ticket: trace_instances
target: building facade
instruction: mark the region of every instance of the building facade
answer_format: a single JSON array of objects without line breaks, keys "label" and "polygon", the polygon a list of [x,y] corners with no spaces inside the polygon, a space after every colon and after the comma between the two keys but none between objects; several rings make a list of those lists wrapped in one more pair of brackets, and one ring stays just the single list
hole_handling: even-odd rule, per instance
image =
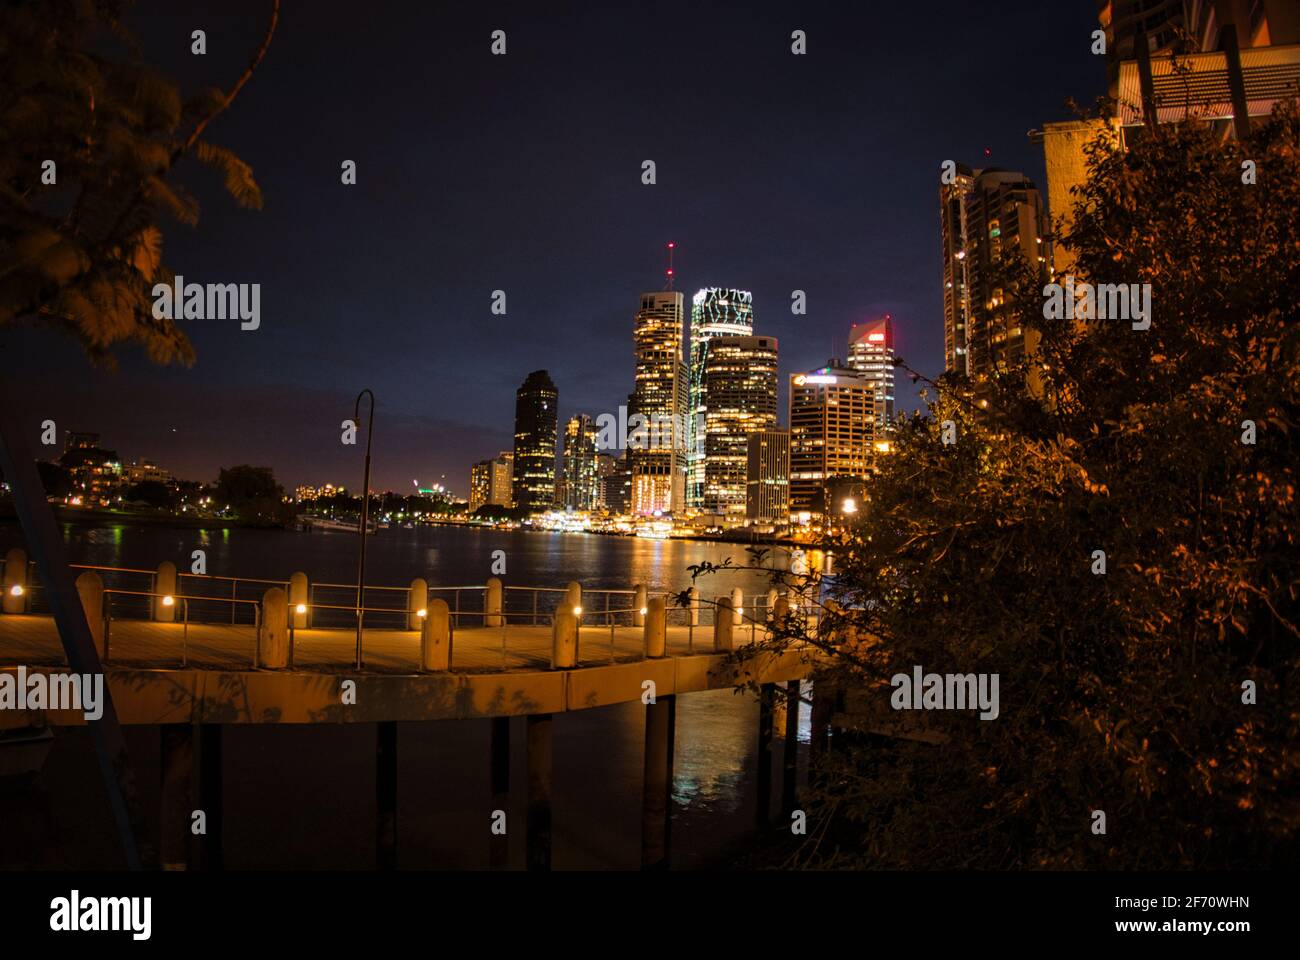
[{"label": "building facade", "polygon": [[631,475],[631,512],[642,515],[680,511],[684,508],[687,464],[685,426],[687,422],[685,407],[688,394],[683,353],[683,298],[681,292],[663,291],[642,294],[634,325],[635,385],[628,404],[628,425],[635,425],[628,433],[628,452]]},{"label": "building facade", "polygon": [[746,519],[752,523],[782,525],[788,523],[790,511],[789,475],[790,471],[790,433],[783,430],[766,430],[749,434],[746,441],[747,455],[746,484]]},{"label": "building facade", "polygon": [[515,434],[512,488],[513,504],[529,515],[546,512],[552,509],[555,491],[555,470],[558,418],[557,413],[558,391],[546,370],[538,370],[529,374],[516,393]]},{"label": "building facade", "polygon": [[892,317],[887,315],[881,319],[853,325],[850,331],[848,349],[848,367],[862,373],[873,384],[875,397],[874,403],[875,435],[879,441],[893,432],[894,416],[894,342]]},{"label": "building facade", "polygon": [[992,168],[977,170],[959,166],[953,184],[941,184],[940,191],[945,318],[945,370],[976,378],[988,376],[1034,351],[1038,334],[1022,327],[1008,306],[1001,271],[1018,255],[1049,273],[1050,247],[1043,246],[1048,227],[1039,191],[1024,174]]},{"label": "building facade", "polygon": [[751,292],[732,288],[709,287],[698,290],[693,296],[689,338],[689,393],[687,403],[690,426],[689,449],[687,455],[687,477],[686,498],[688,506],[701,509],[704,505],[706,477],[706,407],[704,395],[704,373],[708,358],[710,341],[716,337],[750,336],[753,332],[753,305]]},{"label": "building facade", "polygon": [[825,368],[791,376],[789,400],[789,482],[791,511],[823,515],[827,508],[826,492],[830,481],[839,478],[865,478],[871,467],[875,434],[875,384],[861,373],[832,360]]},{"label": "building facade", "polygon": [[563,505],[566,509],[589,511],[595,509],[598,498],[597,475],[597,433],[592,417],[585,415],[576,415],[567,420],[564,433],[562,458],[564,483],[564,496]]},{"label": "building facade", "polygon": [[699,506],[702,512],[722,515],[740,522],[746,516],[748,440],[749,434],[775,429],[777,421],[777,382],[778,344],[776,338],[759,336],[714,336],[705,347],[699,395],[704,427],[704,489]]}]

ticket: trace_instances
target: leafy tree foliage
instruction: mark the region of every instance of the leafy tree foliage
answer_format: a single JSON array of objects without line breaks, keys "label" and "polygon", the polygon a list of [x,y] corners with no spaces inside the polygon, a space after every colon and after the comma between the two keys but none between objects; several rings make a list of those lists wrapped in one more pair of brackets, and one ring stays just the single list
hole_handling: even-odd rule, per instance
[{"label": "leafy tree foliage", "polygon": [[[1142,332],[1118,320],[1044,320],[1042,285],[1027,267],[1010,280],[1008,299],[1021,324],[1042,335],[1036,354],[982,384],[944,377],[927,416],[906,419],[855,526],[838,542],[835,606],[812,631],[801,613],[780,626],[770,647],[810,642],[824,652],[817,681],[844,690],[844,709],[863,733],[839,737],[807,798],[810,831],[789,862],[816,866],[1046,868],[1226,868],[1295,863],[1300,852],[1300,613],[1296,507],[1300,362],[1300,113],[1290,104],[1243,142],[1224,141],[1205,124],[1164,125],[1122,151],[1103,137],[1090,146],[1090,177],[1077,193],[1074,223],[1066,238],[1078,282],[1152,284],[1152,324]],[[1000,675],[1000,717],[981,721],[975,712],[892,710],[890,678],[920,665],[926,672]],[[1258,183],[1241,183],[1245,159],[1257,162]],[[941,442],[945,419],[956,424],[957,443]],[[1092,832],[1096,810],[1106,814],[1106,834]],[[1255,423],[1256,443],[1243,442],[1245,420]]]},{"label": "leafy tree foliage", "polygon": [[257,524],[282,525],[292,518],[292,510],[284,501],[284,492],[270,468],[244,465],[221,469],[215,487],[214,497],[217,505],[229,507],[241,521]]},{"label": "leafy tree foliage", "polygon": [[[73,335],[93,360],[111,362],[112,349],[129,341],[142,345],[155,362],[193,362],[193,347],[172,320],[153,316],[152,285],[175,279],[163,262],[161,214],[190,227],[198,223],[199,205],[171,174],[187,153],[220,172],[227,191],[240,206],[260,209],[262,198],[249,166],[231,152],[199,137],[209,122],[231,102],[267,50],[278,12],[278,0],[273,5],[270,30],[250,66],[227,93],[212,87],[184,100],[174,83],[143,62],[134,40],[121,23],[127,0],[18,0],[0,8],[0,325],[29,321],[48,323]],[[115,57],[102,51],[125,50]]]}]

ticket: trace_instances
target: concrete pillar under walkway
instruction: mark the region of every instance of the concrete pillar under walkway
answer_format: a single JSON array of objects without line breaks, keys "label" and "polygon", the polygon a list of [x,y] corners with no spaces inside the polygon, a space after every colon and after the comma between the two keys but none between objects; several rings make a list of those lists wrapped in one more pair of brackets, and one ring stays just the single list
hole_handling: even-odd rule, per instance
[{"label": "concrete pillar under walkway", "polygon": [[377,723],[376,754],[376,840],[377,870],[395,870],[397,865],[397,723],[393,721],[381,721]]},{"label": "concrete pillar under walkway", "polygon": [[526,730],[526,757],[528,776],[528,798],[526,831],[527,869],[531,871],[549,871],[551,867],[551,846],[552,730],[553,722],[551,714],[528,715]]},{"label": "concrete pillar under walkway", "polygon": [[223,802],[224,796],[223,777],[222,741],[223,729],[222,724],[203,724],[198,726],[198,803],[205,816],[206,833],[193,838],[197,848],[193,864],[199,869],[207,871],[220,871],[224,869],[223,845]]},{"label": "concrete pillar under walkway", "polygon": [[675,733],[675,695],[657,697],[656,703],[646,704],[643,791],[642,844],[642,870],[666,870],[669,866],[672,804],[671,795]]},{"label": "concrete pillar under walkway", "polygon": [[[491,725],[490,746],[490,773],[493,811],[499,810],[508,812],[510,787],[510,717],[495,717],[490,720]],[[509,841],[508,834],[490,833],[489,865],[492,870],[506,870],[509,865]]]},{"label": "concrete pillar under walkway", "polygon": [[776,694],[776,687],[774,683],[760,684],[759,705],[759,720],[757,758],[755,823],[758,830],[763,831],[769,826],[771,818],[772,758],[773,730],[774,726],[773,707]]},{"label": "concrete pillar under walkway", "polygon": [[801,699],[800,693],[801,681],[797,680],[786,681],[786,717],[783,754],[782,787],[782,801],[783,813],[788,815],[797,807],[798,779],[798,722]]},{"label": "concrete pillar under walkway", "polygon": [[196,808],[196,798],[194,770],[194,725],[186,723],[160,725],[160,764],[159,867],[165,871],[183,871],[189,868],[191,859],[192,815]]}]

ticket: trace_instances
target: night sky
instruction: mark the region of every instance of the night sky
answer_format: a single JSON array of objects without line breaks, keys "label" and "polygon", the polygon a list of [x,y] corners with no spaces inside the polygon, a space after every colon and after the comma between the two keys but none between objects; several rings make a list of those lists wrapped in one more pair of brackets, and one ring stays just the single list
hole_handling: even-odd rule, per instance
[{"label": "night sky", "polygon": [[[125,460],[148,456],[184,478],[213,480],[219,466],[245,462],[272,466],[287,489],[304,482],[360,486],[361,453],[339,443],[340,425],[363,386],[377,393],[373,486],[406,491],[441,480],[464,496],[469,464],[512,446],[514,391],[529,370],[548,368],[559,389],[561,414],[615,412],[632,388],[632,322],[640,292],[662,288],[666,241],[676,242],[676,286],[687,299],[701,285],[736,286],[754,291],[756,332],[779,337],[784,423],[786,376],[842,356],[850,323],[893,313],[898,353],[927,375],[942,372],[942,326],[937,179],[942,160],[1022,170],[1043,186],[1041,153],[1025,132],[1068,116],[1066,97],[1090,104],[1105,88],[1103,60],[1088,51],[1096,21],[1093,0],[913,3],[441,4],[286,1],[271,49],[256,75],[207,136],[250,162],[265,196],[263,211],[242,211],[222,192],[217,174],[188,158],[175,172],[204,206],[197,229],[164,221],[164,262],[191,282],[260,282],[262,329],[242,333],[237,320],[183,322],[199,356],[193,369],[152,367],[139,349],[122,351],[117,373],[92,369],[72,341],[36,328],[0,333],[3,368],[27,386],[33,444],[46,417],[65,429],[97,431]],[[237,78],[263,35],[268,2],[195,3],[139,2],[131,18],[148,60],[179,81],[184,93]],[[900,374],[898,407],[918,407],[913,386]],[[191,30],[207,30],[208,55],[190,54]],[[489,54],[491,31],[507,31],[508,54]],[[508,293],[508,315],[489,313],[493,289]],[[808,315],[791,315],[790,293],[807,291]],[[357,162],[358,185],[341,185],[340,163]],[[808,55],[792,56],[790,34],[807,31]],[[658,184],[641,185],[641,163],[656,161]]]}]

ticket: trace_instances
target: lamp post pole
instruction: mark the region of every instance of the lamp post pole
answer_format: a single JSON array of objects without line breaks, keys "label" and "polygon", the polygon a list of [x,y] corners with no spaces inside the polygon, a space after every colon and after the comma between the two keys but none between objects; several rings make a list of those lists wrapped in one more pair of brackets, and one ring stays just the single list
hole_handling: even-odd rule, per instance
[{"label": "lamp post pole", "polygon": [[369,415],[366,431],[366,451],[365,455],[361,517],[360,522],[360,542],[357,587],[357,609],[356,666],[358,670],[363,667],[362,654],[363,621],[364,613],[364,588],[366,549],[366,541],[368,529],[368,511],[371,456],[371,445],[375,400],[373,392],[368,388],[362,390],[357,396],[354,408],[354,423],[359,423],[360,404],[363,397],[368,394],[370,402]]}]

